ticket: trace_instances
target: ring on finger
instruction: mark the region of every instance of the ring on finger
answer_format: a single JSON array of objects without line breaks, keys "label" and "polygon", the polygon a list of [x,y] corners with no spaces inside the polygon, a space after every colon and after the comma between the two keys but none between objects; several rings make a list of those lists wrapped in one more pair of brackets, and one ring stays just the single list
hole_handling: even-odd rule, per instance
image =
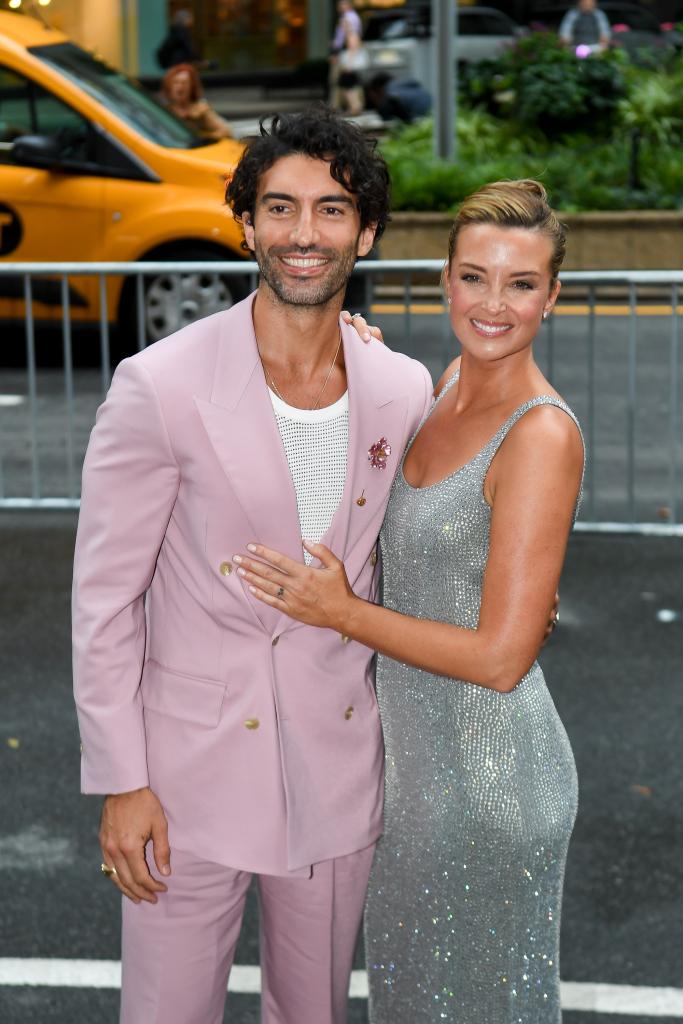
[{"label": "ring on finger", "polygon": [[284,587],[283,586],[279,586],[276,595],[278,599],[282,599],[284,595],[285,591]]},{"label": "ring on finger", "polygon": [[351,314],[351,320],[352,320],[356,318],[363,318],[363,314],[358,312],[356,313]]},{"label": "ring on finger", "polygon": [[115,867],[105,864],[107,863],[101,862],[101,872],[107,877],[117,876],[117,871]]}]

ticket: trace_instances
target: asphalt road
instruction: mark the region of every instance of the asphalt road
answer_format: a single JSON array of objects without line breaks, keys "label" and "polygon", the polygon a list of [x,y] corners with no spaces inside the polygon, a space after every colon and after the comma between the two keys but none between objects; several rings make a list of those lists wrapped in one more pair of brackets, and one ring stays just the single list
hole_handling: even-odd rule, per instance
[{"label": "asphalt road", "polygon": [[[572,539],[562,587],[562,625],[541,658],[551,689],[575,750],[581,784],[581,806],[568,863],[563,927],[562,974],[566,981],[683,988],[683,966],[680,955],[683,906],[680,860],[683,837],[681,789],[680,725],[683,708],[680,655],[683,650],[682,540],[580,535]],[[0,957],[119,958],[117,897],[100,875],[96,831],[98,800],[78,796],[78,738],[71,698],[68,630],[70,565],[75,525],[74,514],[37,512],[0,515],[0,647],[2,651],[0,749]],[[118,993],[111,990],[0,986],[0,1020],[4,1023],[115,1024]],[[250,903],[236,962],[253,965],[258,960],[256,910]],[[566,1024],[644,1024],[657,1018],[567,1012]],[[258,1020],[257,995],[231,995],[231,1022],[249,1024]],[[354,999],[348,1021],[365,1022],[365,1001]],[[677,613],[680,618],[661,622],[662,609]]]}]

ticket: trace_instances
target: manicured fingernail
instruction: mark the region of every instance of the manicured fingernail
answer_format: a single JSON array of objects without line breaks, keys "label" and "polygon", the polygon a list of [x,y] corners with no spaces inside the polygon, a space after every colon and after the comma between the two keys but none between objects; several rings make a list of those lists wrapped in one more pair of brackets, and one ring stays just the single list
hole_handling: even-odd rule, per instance
[{"label": "manicured fingernail", "polygon": [[233,561],[238,564],[242,562],[242,557],[238,555],[233,555]]},{"label": "manicured fingernail", "polygon": [[248,550],[253,553],[254,552],[256,551],[256,545],[252,544],[248,544],[247,547]]},{"label": "manicured fingernail", "polygon": [[161,869],[161,873],[165,876],[166,876],[170,875],[171,871],[171,870],[169,865],[163,865]]},{"label": "manicured fingernail", "polygon": [[247,574],[245,569],[243,568],[238,568],[237,573],[240,577],[245,577]]},{"label": "manicured fingernail", "polygon": [[371,334],[368,332],[367,332],[363,334],[363,338],[366,342],[367,341],[371,340]]},{"label": "manicured fingernail", "polygon": [[254,586],[250,585],[249,588],[248,588],[251,593],[256,594],[256,589]]}]

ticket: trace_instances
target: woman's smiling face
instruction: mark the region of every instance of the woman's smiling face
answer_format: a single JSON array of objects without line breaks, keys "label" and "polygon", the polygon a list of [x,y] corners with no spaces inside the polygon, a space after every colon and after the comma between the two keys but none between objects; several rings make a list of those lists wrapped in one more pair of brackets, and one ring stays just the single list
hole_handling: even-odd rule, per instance
[{"label": "woman's smiling face", "polygon": [[560,287],[559,281],[552,282],[550,266],[553,248],[550,238],[540,231],[523,228],[508,228],[486,223],[467,225],[460,230],[447,278],[451,325],[464,350],[479,360],[496,360],[529,347],[538,331],[544,312],[550,312],[556,300]]}]

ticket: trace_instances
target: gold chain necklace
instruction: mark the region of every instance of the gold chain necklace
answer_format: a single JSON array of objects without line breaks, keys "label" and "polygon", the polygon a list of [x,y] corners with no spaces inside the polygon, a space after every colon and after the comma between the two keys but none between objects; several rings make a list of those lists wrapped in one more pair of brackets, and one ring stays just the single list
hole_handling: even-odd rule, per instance
[{"label": "gold chain necklace", "polygon": [[[315,401],[314,405],[310,407],[310,412],[318,409],[338,356],[342,342],[341,327],[339,330],[339,340],[335,352],[324,381]],[[263,370],[267,381],[279,399],[289,406],[290,404],[284,397],[278,387],[272,375],[267,369],[261,355],[258,338],[256,338],[257,349]]]}]

